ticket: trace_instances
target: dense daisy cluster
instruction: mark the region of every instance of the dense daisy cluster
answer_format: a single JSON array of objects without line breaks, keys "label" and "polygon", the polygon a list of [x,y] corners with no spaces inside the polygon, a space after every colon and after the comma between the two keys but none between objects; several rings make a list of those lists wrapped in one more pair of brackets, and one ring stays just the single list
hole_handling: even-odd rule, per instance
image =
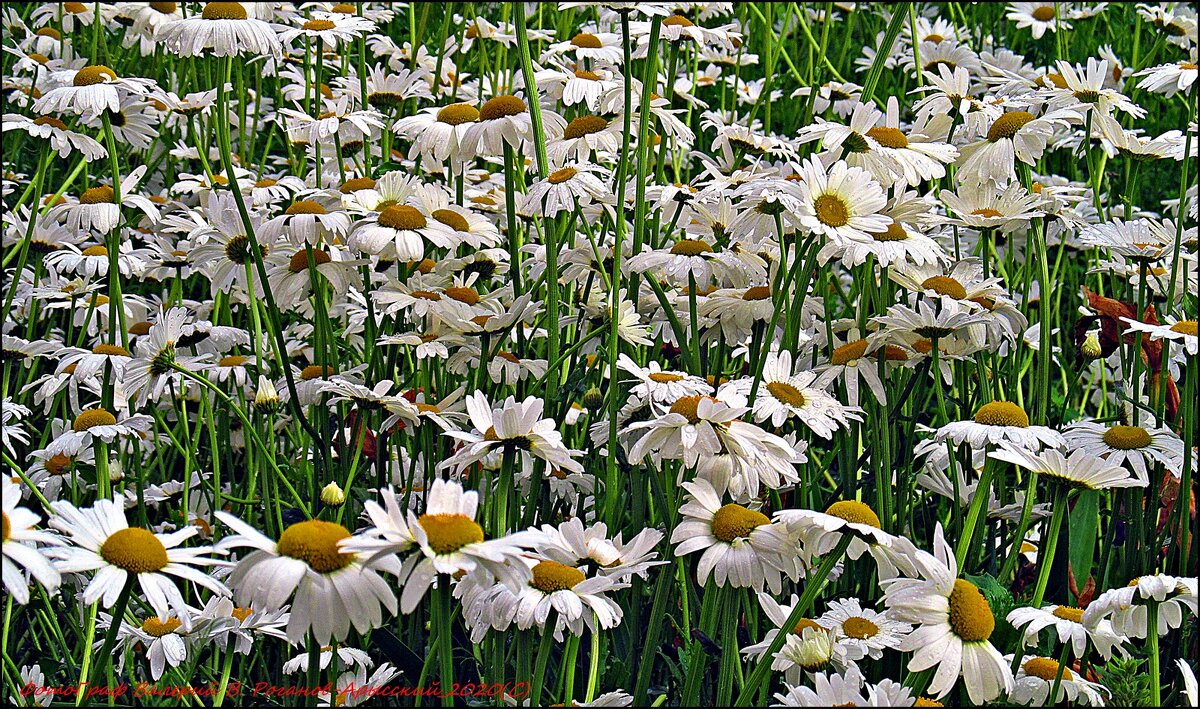
[{"label": "dense daisy cluster", "polygon": [[241,702],[258,683],[309,687],[298,703],[412,702],[414,688],[445,704],[894,706],[1195,704],[1197,387],[1197,13],[1186,3],[607,3],[6,3],[3,16],[3,697],[19,704],[45,704],[86,687],[141,683],[202,692],[206,703]]}]

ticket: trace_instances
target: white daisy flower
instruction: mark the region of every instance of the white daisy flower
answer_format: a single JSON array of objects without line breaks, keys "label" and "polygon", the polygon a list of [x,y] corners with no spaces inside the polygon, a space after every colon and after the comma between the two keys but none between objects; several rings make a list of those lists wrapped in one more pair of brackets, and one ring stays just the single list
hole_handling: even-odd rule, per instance
[{"label": "white daisy flower", "polygon": [[403,588],[399,607],[404,614],[412,613],[440,574],[439,583],[447,582],[449,576],[480,570],[515,591],[529,580],[531,570],[517,559],[529,542],[528,534],[518,533],[486,541],[483,530],[475,520],[479,502],[478,491],[465,491],[458,482],[437,479],[426,495],[426,512],[419,516],[411,509],[405,509],[392,487],[379,492],[384,505],[368,500],[363,507],[374,527],[363,534],[343,543],[341,547],[344,552],[369,555],[365,563],[391,570],[396,554],[409,554],[394,572]]},{"label": "white daisy flower", "polygon": [[1018,404],[1008,401],[999,400],[984,404],[977,410],[974,419],[952,422],[943,426],[934,433],[937,440],[952,440],[957,446],[967,442],[973,448],[1010,443],[1030,451],[1037,451],[1043,447],[1054,448],[1063,448],[1066,444],[1062,435],[1050,428],[1030,424],[1028,415]]},{"label": "white daisy flower", "polygon": [[171,576],[188,581],[221,595],[228,595],[228,588],[210,574],[194,568],[222,563],[202,555],[212,551],[211,547],[181,548],[180,543],[201,532],[198,527],[190,525],[170,534],[156,534],[142,528],[128,526],[121,496],[97,500],[93,507],[81,509],[64,500],[52,502],[50,525],[67,537],[72,545],[52,550],[49,555],[56,559],[56,566],[61,574],[79,574],[95,572],[80,597],[86,605],[100,601],[103,608],[111,608],[117,601],[126,585],[135,581],[160,622],[167,622],[173,614],[188,619],[191,610]]},{"label": "white daisy flower", "polygon": [[[314,519],[295,523],[285,528],[276,543],[240,519],[220,510],[214,515],[237,533],[220,540],[219,549],[249,547],[255,550],[240,558],[228,578],[236,601],[242,607],[277,610],[293,598],[287,629],[288,642],[299,643],[310,632],[322,646],[334,639],[340,642],[348,636],[351,624],[360,634],[382,625],[381,605],[395,615],[396,598],[383,579],[356,554],[339,549],[339,541],[350,538],[350,532],[337,523]],[[398,564],[378,559],[374,565],[392,572],[398,571]]]},{"label": "white daisy flower", "polygon": [[22,497],[21,487],[12,480],[11,476],[5,475],[0,481],[0,502],[2,506],[3,532],[0,547],[0,560],[2,564],[4,590],[20,605],[28,603],[30,596],[26,573],[30,575],[53,596],[61,581],[60,573],[38,546],[60,546],[64,542],[54,534],[34,529],[40,519],[38,515],[26,508],[18,506]]},{"label": "white daisy flower", "polygon": [[1090,421],[1081,421],[1067,427],[1063,433],[1066,444],[1072,450],[1077,450],[1102,458],[1111,465],[1131,467],[1137,479],[1146,481],[1150,480],[1149,469],[1159,462],[1175,475],[1182,474],[1184,449],[1182,440],[1168,428],[1156,427],[1151,423],[1143,421],[1143,425],[1130,425],[1116,424],[1107,426]]},{"label": "white daisy flower", "polygon": [[734,503],[722,504],[725,489],[716,487],[703,477],[681,485],[688,493],[688,501],[679,509],[683,519],[674,529],[670,541],[675,546],[674,555],[681,556],[704,550],[697,567],[697,580],[702,585],[707,584],[710,574],[717,586],[729,585],[735,588],[750,588],[761,591],[765,583],[777,595],[781,590],[781,572],[794,579],[798,576],[795,558],[796,541],[787,531],[785,525],[773,523],[765,514]]},{"label": "white daisy flower", "polygon": [[157,38],[169,50],[183,57],[196,57],[209,54],[219,57],[229,57],[244,54],[279,57],[283,49],[276,31],[269,23],[255,17],[250,17],[244,4],[239,2],[207,2],[201,14],[168,23],[159,30]]},{"label": "white daisy flower", "polygon": [[899,645],[900,651],[913,653],[907,665],[909,671],[916,672],[937,667],[928,691],[939,699],[948,695],[961,676],[972,703],[982,704],[1012,691],[1014,686],[1012,671],[1001,654],[989,641],[996,625],[989,604],[977,587],[969,581],[957,577],[954,554],[945,540],[940,523],[936,527],[934,542],[935,555],[919,551],[917,557],[924,579],[898,578],[880,581],[884,588],[884,601],[891,616],[918,626]]},{"label": "white daisy flower", "polygon": [[[1065,702],[1090,706],[1105,706],[1105,698],[1112,694],[1103,686],[1086,680],[1069,669],[1061,666],[1057,660],[1038,656],[1023,656],[1015,678],[1015,685],[1008,697],[1010,701],[1018,705],[1039,706],[1050,706]],[[1057,697],[1051,700],[1049,696],[1057,679],[1059,686]],[[1011,662],[1015,656],[1005,655],[1005,660]]]}]

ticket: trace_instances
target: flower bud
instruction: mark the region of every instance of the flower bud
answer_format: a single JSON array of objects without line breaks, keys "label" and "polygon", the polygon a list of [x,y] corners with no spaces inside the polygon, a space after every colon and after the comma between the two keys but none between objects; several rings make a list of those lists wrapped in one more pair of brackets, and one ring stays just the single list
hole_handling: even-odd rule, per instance
[{"label": "flower bud", "polygon": [[321,501],[327,506],[334,507],[338,507],[344,504],[346,497],[344,492],[336,482],[331,482],[322,489],[320,497]]}]

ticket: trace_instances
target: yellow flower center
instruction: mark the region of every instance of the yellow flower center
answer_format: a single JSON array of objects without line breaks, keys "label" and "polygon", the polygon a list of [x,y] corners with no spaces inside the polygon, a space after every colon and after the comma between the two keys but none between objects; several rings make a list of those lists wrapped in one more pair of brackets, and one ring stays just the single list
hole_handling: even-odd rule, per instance
[{"label": "yellow flower center", "polygon": [[880,520],[874,511],[866,504],[851,500],[842,500],[834,503],[826,510],[826,514],[838,517],[848,522],[869,526],[877,529],[881,528]]},{"label": "yellow flower center", "polygon": [[[1056,660],[1043,657],[1036,657],[1025,662],[1023,666],[1025,673],[1028,675],[1037,677],[1048,682],[1053,682],[1058,676],[1060,665]],[[1062,668],[1062,681],[1072,681],[1074,677],[1070,669]]]},{"label": "yellow flower center", "polygon": [[11,523],[7,513],[0,513],[1,517],[0,518],[0,543],[7,542],[11,536]]},{"label": "yellow flower center", "polygon": [[698,407],[701,400],[707,398],[716,402],[716,398],[707,397],[700,395],[679,397],[672,406],[669,413],[680,414],[686,418],[690,424],[695,424],[699,422]]},{"label": "yellow flower center", "polygon": [[1064,606],[1057,606],[1052,613],[1056,617],[1062,619],[1071,621],[1075,623],[1081,623],[1084,610],[1079,608]]},{"label": "yellow flower center", "polygon": [[659,383],[670,383],[683,380],[685,377],[682,375],[664,372],[655,372],[648,375],[648,378],[652,381]]},{"label": "yellow flower center", "polygon": [[982,406],[978,409],[974,419],[976,423],[992,426],[1004,426],[1026,428],[1030,425],[1027,413],[1015,403],[1007,401],[993,401]]},{"label": "yellow flower center", "polygon": [[885,147],[897,149],[908,147],[908,141],[906,136],[899,129],[890,127],[880,126],[871,129],[867,131],[867,135],[875,140]]},{"label": "yellow flower center", "polygon": [[795,635],[802,635],[805,629],[812,628],[823,631],[828,629],[808,617],[799,619],[790,632]]},{"label": "yellow flower center", "polygon": [[43,116],[34,120],[34,125],[48,125],[59,130],[66,130],[67,128],[66,124],[59,119],[49,116]]},{"label": "yellow flower center", "polygon": [[66,2],[62,4],[65,11],[74,14],[85,14],[88,10],[87,6],[81,2]]},{"label": "yellow flower center", "polygon": [[943,707],[943,704],[935,700],[922,697],[917,697],[914,702],[914,707]]},{"label": "yellow flower center", "polygon": [[420,211],[413,207],[406,205],[394,205],[386,208],[379,214],[378,223],[382,226],[400,231],[424,229],[427,225],[427,219]]},{"label": "yellow flower center", "polygon": [[601,40],[593,34],[582,32],[575,35],[570,41],[573,46],[581,48],[597,49],[603,47]]},{"label": "yellow flower center", "polygon": [[459,232],[470,232],[469,222],[459,213],[449,209],[439,209],[432,212],[431,216],[439,222]]},{"label": "yellow flower center", "polygon": [[672,26],[689,27],[694,26],[694,23],[681,15],[675,14],[663,20],[662,24],[666,26]]},{"label": "yellow flower center", "polygon": [[746,301],[752,301],[767,300],[771,298],[771,293],[768,286],[756,286],[747,289],[745,293],[743,294],[742,299]]},{"label": "yellow flower center", "polygon": [[767,390],[773,397],[790,406],[799,408],[804,406],[806,402],[804,395],[798,388],[791,384],[786,382],[774,381],[766,384]]},{"label": "yellow flower center", "polygon": [[444,294],[451,299],[473,306],[479,302],[480,298],[479,294],[475,289],[464,287],[452,287],[444,289]]},{"label": "yellow flower center", "polygon": [[293,273],[301,273],[307,270],[309,265],[318,266],[332,261],[331,257],[326,253],[319,249],[314,249],[312,253],[312,257],[311,262],[306,251],[298,250],[291,258],[289,262],[289,271]]},{"label": "yellow flower center", "polygon": [[62,453],[58,453],[50,458],[45,460],[43,464],[48,474],[57,476],[64,474],[67,468],[72,462],[70,457]]},{"label": "yellow flower center", "polygon": [[585,70],[575,70],[574,74],[576,78],[594,81],[600,81],[600,75],[594,72]]},{"label": "yellow flower center", "polygon": [[486,102],[479,111],[479,120],[494,120],[523,113],[527,111],[526,103],[518,97],[510,95],[504,95],[495,97]]},{"label": "yellow flower center", "polygon": [[436,301],[441,301],[441,295],[435,292],[424,290],[415,290],[410,293],[411,296],[415,298]]},{"label": "yellow flower center", "polygon": [[231,616],[235,618],[240,622],[244,622],[252,613],[252,609],[249,607],[235,607],[231,612]]},{"label": "yellow flower center", "polygon": [[859,617],[851,617],[844,622],[842,628],[846,636],[858,639],[865,639],[873,637],[878,634],[879,628],[875,623],[865,618]]},{"label": "yellow flower center", "polygon": [[112,69],[103,65],[93,65],[84,67],[77,72],[73,81],[73,85],[77,87],[93,85],[110,81],[114,81],[119,78]]},{"label": "yellow flower center", "polygon": [[547,179],[550,184],[560,184],[573,178],[578,172],[575,168],[567,166],[555,171],[550,174]]},{"label": "yellow flower center", "polygon": [[170,618],[164,622],[155,617],[150,617],[145,620],[141,627],[144,632],[153,637],[161,637],[175,632],[182,624],[178,618]]},{"label": "yellow flower center", "polygon": [[723,506],[715,513],[711,525],[713,536],[726,543],[733,543],[735,540],[749,536],[753,530],[770,522],[769,518],[761,512],[750,510],[740,505],[731,503]]},{"label": "yellow flower center", "polygon": [[418,521],[427,536],[428,544],[437,554],[453,554],[466,545],[482,542],[484,538],[482,527],[469,517],[461,514],[426,514],[419,517]]},{"label": "yellow flower center", "polygon": [[966,642],[982,642],[987,640],[995,629],[995,622],[989,604],[975,585],[963,579],[956,579],[948,603],[949,623],[953,632]]},{"label": "yellow flower center", "polygon": [[164,14],[171,14],[175,12],[177,8],[177,2],[150,2],[149,5],[152,9]]},{"label": "yellow flower center", "polygon": [[115,416],[102,408],[84,410],[75,419],[73,423],[73,430],[77,432],[81,432],[97,426],[104,426],[113,425],[117,422]]},{"label": "yellow flower center", "polygon": [[246,20],[248,17],[245,8],[238,2],[210,2],[205,5],[202,14],[202,18],[209,20]]},{"label": "yellow flower center", "polygon": [[972,211],[971,214],[975,216],[981,216],[987,218],[1000,218],[1004,215],[999,211],[992,208],[981,208]]},{"label": "yellow flower center", "polygon": [[101,245],[95,245],[87,248],[82,251],[82,256],[93,257],[108,257],[108,252],[107,248]]},{"label": "yellow flower center", "polygon": [[1043,22],[1047,22],[1055,18],[1056,14],[1055,7],[1048,5],[1043,5],[1034,9],[1031,14],[1034,19]]},{"label": "yellow flower center", "polygon": [[113,187],[106,185],[99,186],[90,188],[84,191],[79,200],[81,204],[90,204],[113,203],[115,198],[115,193]]},{"label": "yellow flower center", "polygon": [[327,214],[327,210],[320,204],[311,200],[300,200],[292,203],[284,212],[288,215],[309,214],[316,214],[318,215]]},{"label": "yellow flower center", "polygon": [[293,524],[284,531],[277,544],[277,550],[279,554],[303,561],[318,573],[331,573],[347,566],[354,561],[355,555],[351,553],[343,553],[337,547],[338,542],[351,536],[350,532],[340,524],[314,519]]},{"label": "yellow flower center", "polygon": [[376,181],[369,177],[360,177],[347,180],[344,184],[339,187],[339,191],[344,194],[350,194],[360,190],[374,188],[376,185]]},{"label": "yellow flower center", "polygon": [[843,365],[857,360],[864,356],[867,345],[867,340],[860,339],[840,346],[834,349],[831,356],[831,363],[835,365]]},{"label": "yellow flower center", "polygon": [[674,255],[694,256],[698,256],[704,253],[711,253],[713,250],[709,244],[703,241],[688,239],[683,239],[676,242],[671,248],[670,253]]},{"label": "yellow flower center", "polygon": [[593,115],[586,115],[575,118],[571,121],[564,130],[563,138],[568,140],[599,132],[608,127],[609,121],[601,117]]},{"label": "yellow flower center", "polygon": [[841,197],[831,194],[823,194],[816,198],[814,205],[817,218],[821,223],[834,228],[845,226],[849,220],[849,209]]},{"label": "yellow flower center", "polygon": [[308,20],[302,25],[302,29],[313,31],[323,31],[333,29],[337,26],[333,21],[320,19]]},{"label": "yellow flower center", "polygon": [[1196,320],[1183,320],[1173,324],[1169,329],[1173,332],[1196,337],[1198,333]]},{"label": "yellow flower center", "polygon": [[577,569],[557,562],[547,560],[540,562],[534,566],[532,571],[533,575],[529,582],[530,586],[538,589],[547,594],[571,589],[586,579],[585,575]]},{"label": "yellow flower center", "polygon": [[1131,450],[1145,448],[1152,444],[1152,438],[1146,429],[1136,426],[1115,425],[1107,430],[1103,436],[1103,440],[1109,447],[1120,450]]},{"label": "yellow flower center", "polygon": [[463,124],[476,122],[480,116],[480,111],[470,104],[464,103],[456,103],[444,107],[439,110],[437,114],[437,121],[449,125],[455,126]]},{"label": "yellow flower center", "polygon": [[923,41],[931,42],[935,44],[939,44],[946,39],[941,34],[933,33],[926,36]]},{"label": "yellow flower center", "polygon": [[891,242],[907,240],[909,236],[905,229],[898,223],[894,222],[889,224],[886,230],[882,232],[874,232],[870,234],[876,242]]},{"label": "yellow flower center", "polygon": [[932,290],[939,294],[959,300],[965,299],[967,295],[965,287],[958,281],[952,277],[944,276],[933,276],[923,281],[921,285],[923,289]]},{"label": "yellow flower center", "polygon": [[129,356],[129,352],[124,348],[120,346],[109,344],[97,344],[92,351],[95,354],[110,356]]},{"label": "yellow flower center", "polygon": [[166,567],[169,562],[166,550],[161,541],[150,531],[140,528],[125,528],[115,532],[106,539],[99,551],[101,557],[109,563],[131,573],[149,573],[158,571]]},{"label": "yellow flower center", "polygon": [[1033,115],[1024,111],[1014,111],[1001,115],[991,126],[987,134],[987,140],[993,143],[1005,138],[1011,139],[1022,127],[1034,119]]},{"label": "yellow flower center", "polygon": [[301,371],[300,378],[306,381],[318,378],[327,378],[337,371],[331,365],[317,365],[313,364],[306,367]]},{"label": "yellow flower center", "polygon": [[244,365],[248,359],[246,356],[236,355],[232,355],[221,358],[218,363],[218,366],[229,368],[238,367]]}]

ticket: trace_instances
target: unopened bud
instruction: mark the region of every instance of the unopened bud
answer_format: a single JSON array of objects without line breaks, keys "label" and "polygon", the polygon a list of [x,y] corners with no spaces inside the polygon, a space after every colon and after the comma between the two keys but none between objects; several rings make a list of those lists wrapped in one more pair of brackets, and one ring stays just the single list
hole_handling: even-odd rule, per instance
[{"label": "unopened bud", "polygon": [[344,504],[346,497],[344,492],[336,482],[331,482],[322,489],[320,497],[322,502],[327,506],[334,507],[338,507]]},{"label": "unopened bud", "polygon": [[1103,356],[1103,352],[1099,337],[1096,331],[1088,332],[1084,342],[1080,345],[1080,350],[1083,356],[1090,359],[1098,359]]},{"label": "unopened bud", "polygon": [[276,388],[270,379],[260,374],[254,400],[254,407],[268,413],[274,412],[278,409],[280,402]]},{"label": "unopened bud", "polygon": [[593,412],[597,411],[603,407],[605,398],[603,393],[598,387],[592,387],[584,393],[582,400],[582,404],[588,411]]}]

